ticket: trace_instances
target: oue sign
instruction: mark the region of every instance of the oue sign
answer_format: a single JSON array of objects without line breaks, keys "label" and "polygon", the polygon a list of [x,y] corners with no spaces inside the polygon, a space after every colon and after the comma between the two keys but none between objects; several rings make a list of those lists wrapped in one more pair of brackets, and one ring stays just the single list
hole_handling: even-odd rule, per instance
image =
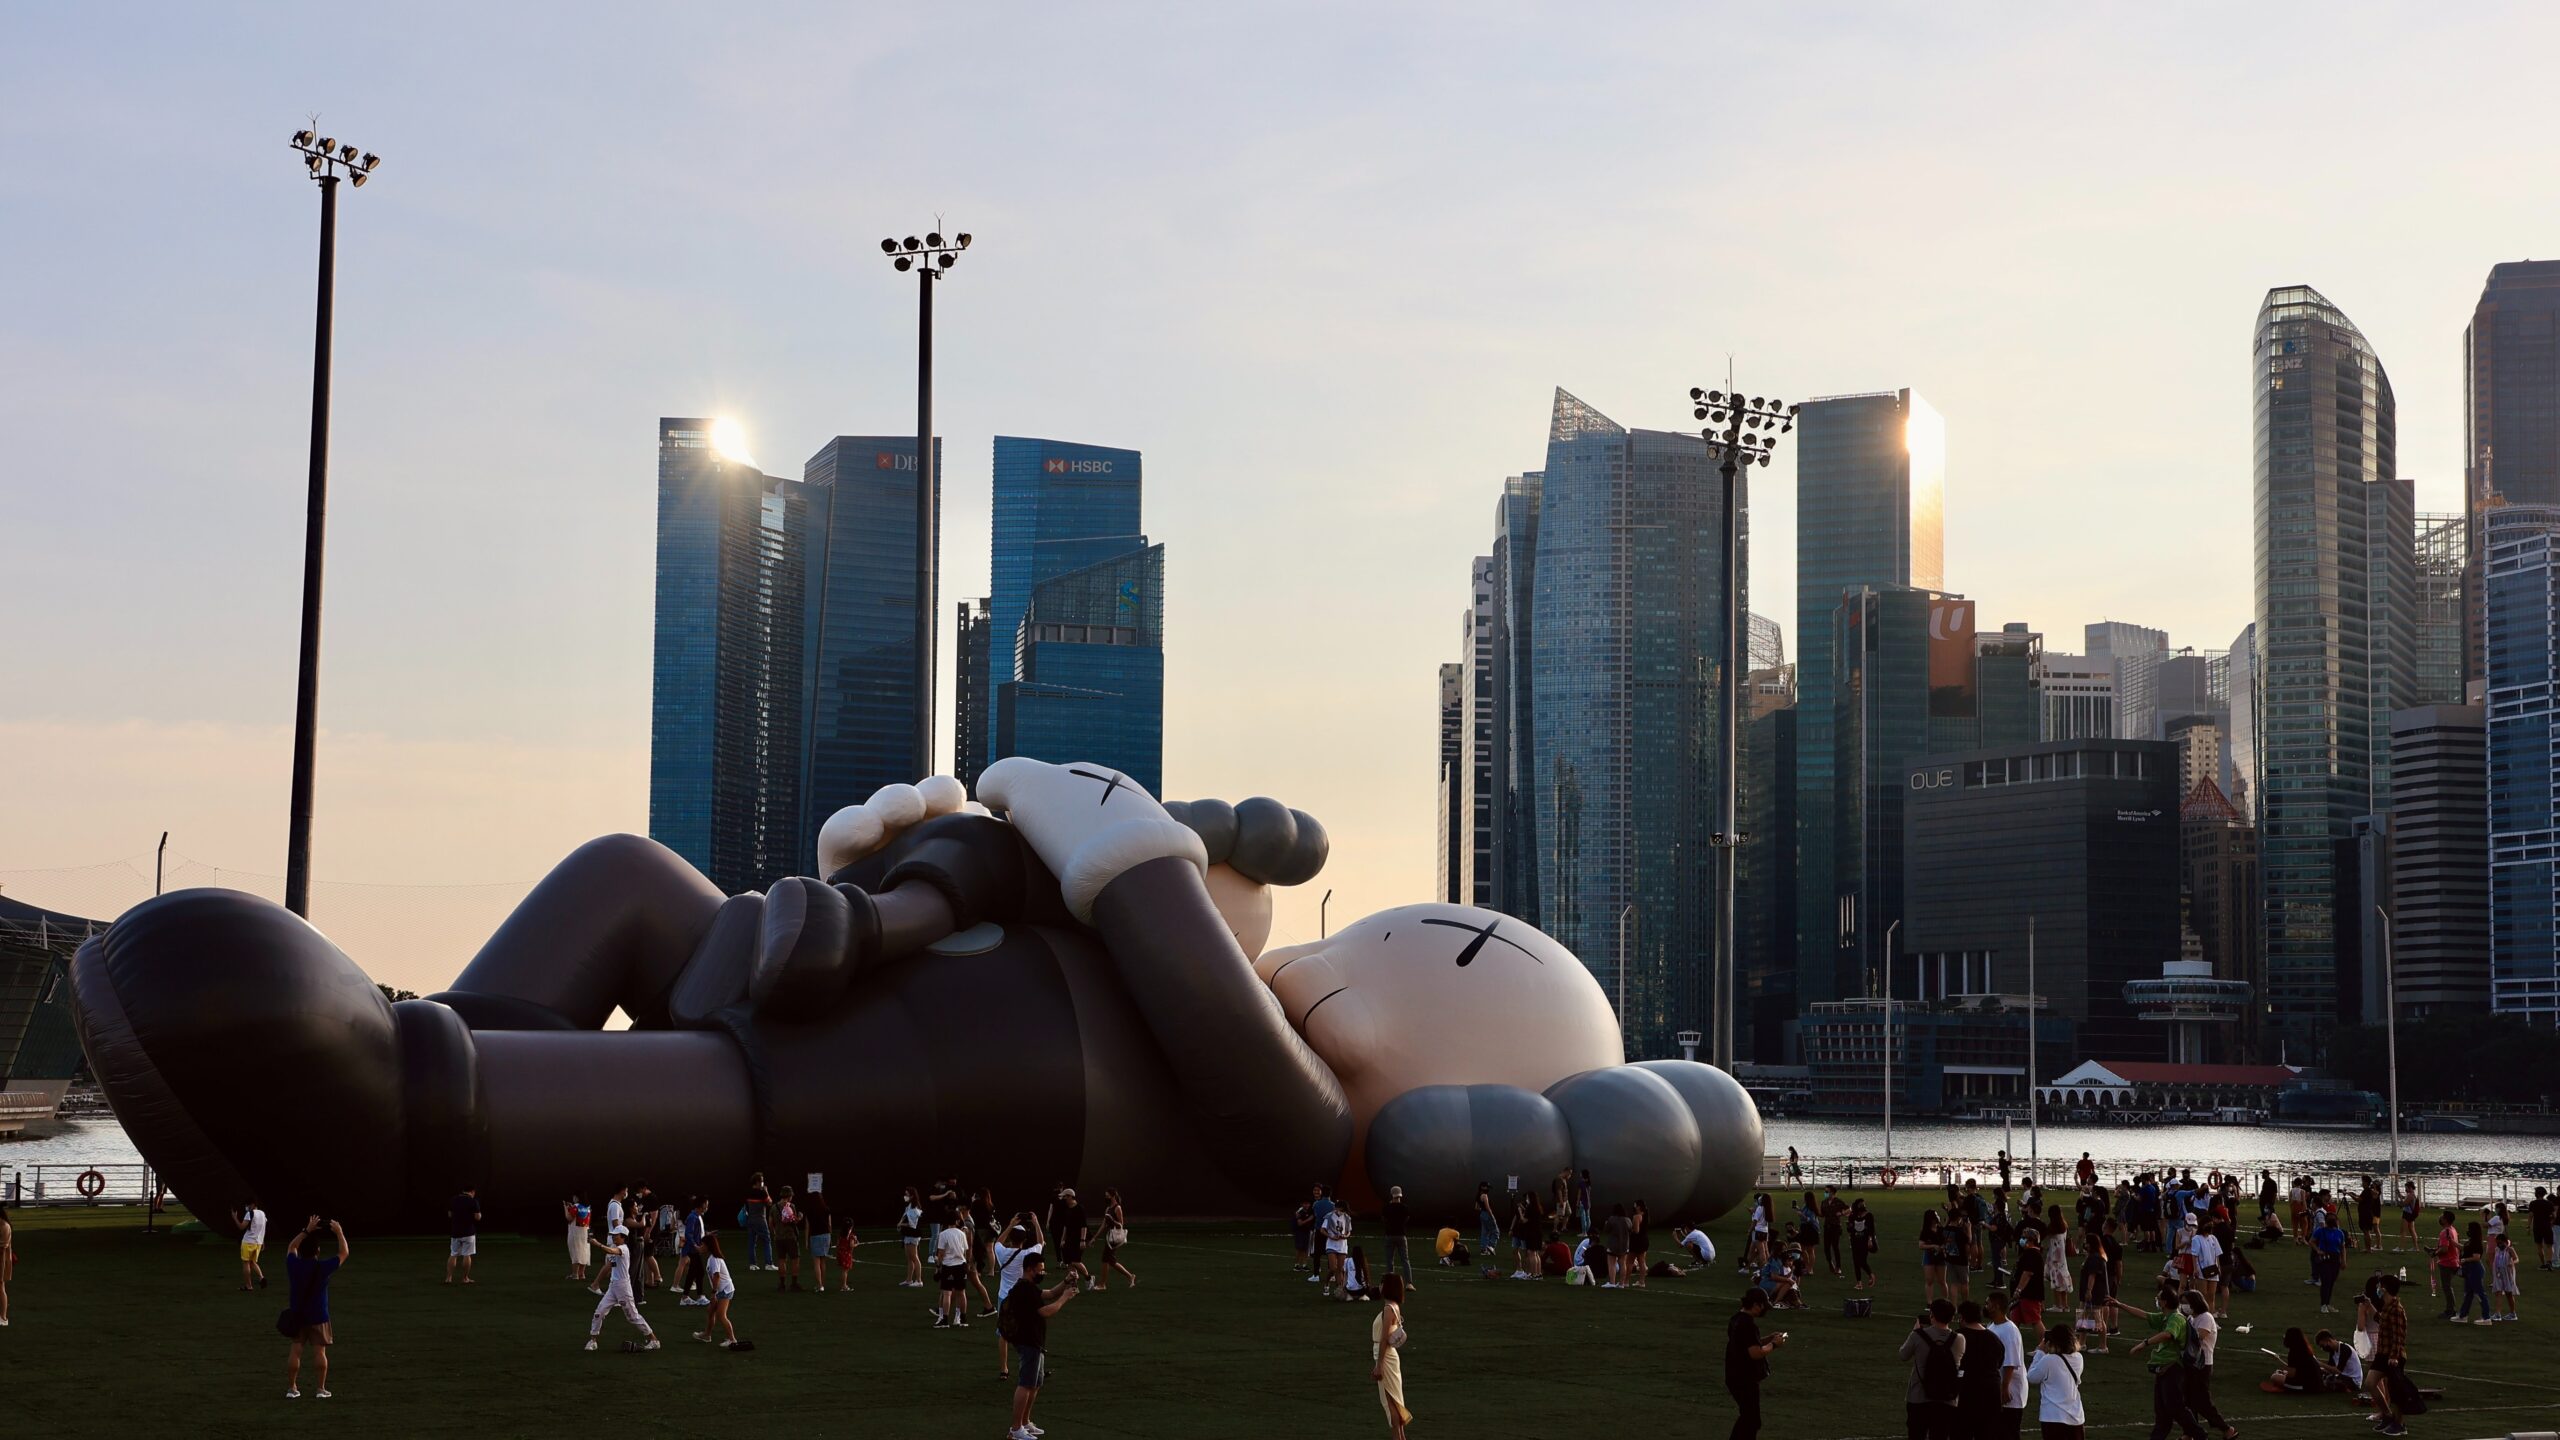
[{"label": "oue sign", "polygon": [[1956,783],[1956,772],[1951,766],[1932,770],[1924,769],[1910,773],[1909,786],[1913,791],[1922,791],[1953,787]]}]

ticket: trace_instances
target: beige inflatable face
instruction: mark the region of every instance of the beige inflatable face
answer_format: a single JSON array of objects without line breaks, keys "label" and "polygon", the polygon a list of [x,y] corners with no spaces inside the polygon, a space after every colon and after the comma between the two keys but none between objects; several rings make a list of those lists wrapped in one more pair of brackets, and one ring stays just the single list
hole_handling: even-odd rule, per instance
[{"label": "beige inflatable face", "polygon": [[1539,1092],[1570,1074],[1622,1063],[1624,1057],[1613,1012],[1591,972],[1557,941],[1515,918],[1471,907],[1426,902],[1374,914],[1321,941],[1270,951],[1256,959],[1256,970],[1280,1000],[1290,1020],[1346,1087],[1362,1132],[1379,1107],[1407,1090],[1430,1084],[1507,1084]]}]

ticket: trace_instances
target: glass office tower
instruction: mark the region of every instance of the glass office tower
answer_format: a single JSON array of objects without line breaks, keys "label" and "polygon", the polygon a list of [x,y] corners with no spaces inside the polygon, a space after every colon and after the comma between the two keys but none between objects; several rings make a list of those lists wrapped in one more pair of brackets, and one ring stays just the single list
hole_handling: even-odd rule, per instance
[{"label": "glass office tower", "polygon": [[1163,546],[1135,548],[1035,584],[1019,625],[1013,667],[1017,679],[996,686],[997,750],[1001,756],[1025,756],[1054,763],[1095,762],[1116,768],[1153,795],[1162,793]]},{"label": "glass office tower", "polygon": [[[801,867],[813,864],[817,831],[836,810],[866,800],[883,785],[918,781],[915,706],[916,607],[933,602],[931,594],[919,595],[916,568],[916,444],[911,436],[836,436],[803,466],[808,521],[803,542],[808,646],[806,743],[802,750]],[[936,439],[935,475],[943,473],[941,442]],[[939,527],[939,493],[932,498]]]},{"label": "glass office tower", "polygon": [[1676,1057],[1675,1032],[1709,1027],[1712,943],[1711,848],[1721,776],[1715,705],[1725,654],[1722,482],[1699,436],[1626,429],[1564,391],[1557,391],[1540,494],[1531,673],[1542,926],[1590,965],[1617,1005],[1631,1058]]},{"label": "glass office tower", "polygon": [[1799,965],[1798,1004],[1862,995],[1862,979],[1853,968],[1845,970],[1833,869],[1835,668],[1833,650],[1836,616],[1845,594],[1865,586],[1935,589],[1943,585],[1944,423],[1936,411],[1909,389],[1817,399],[1803,404],[1798,419],[1797,663],[1798,707],[1796,826],[1798,903],[1795,942]]},{"label": "glass office tower", "polygon": [[987,598],[960,601],[956,619],[956,671],[953,775],[974,795],[978,779],[994,746],[994,715],[992,629]]},{"label": "glass office tower", "polygon": [[[2388,720],[2377,699],[2394,691],[2393,668],[2415,674],[2414,644],[2395,650],[2374,606],[2376,590],[2393,591],[2393,576],[2375,574],[2377,530],[2389,532],[2396,512],[2411,515],[2396,547],[2411,580],[2398,594],[2414,599],[2414,513],[2373,487],[2396,476],[2394,399],[2384,366],[2348,318],[2314,289],[2297,286],[2272,289],[2258,314],[2253,351],[2256,653],[2255,798],[2259,818],[2269,1033],[2295,1061],[2314,1060],[2354,985],[2341,979],[2362,972],[2362,913],[2340,914],[2337,896],[2355,889],[2352,828],[2355,818],[2389,808],[2375,771],[2377,754],[2387,757]],[[2400,606],[2403,627],[2414,637],[2410,608]]]},{"label": "glass office tower", "polygon": [[659,428],[649,832],[731,893],[763,888],[775,877],[807,868],[799,833],[804,664],[805,502],[801,486],[764,475],[752,464],[723,458],[711,445],[708,418],[661,418]]},{"label": "glass office tower", "polygon": [[2560,683],[2560,505],[2491,506],[2485,513],[2485,599],[2491,935],[2491,1006],[2497,1012],[2521,1015],[2538,1025],[2560,1025],[2560,707],[2555,707],[2555,685]]},{"label": "glass office tower", "polygon": [[1490,555],[1476,557],[1471,564],[1470,605],[1461,622],[1461,644],[1465,673],[1462,732],[1466,749],[1464,813],[1466,837],[1460,891],[1466,904],[1491,909],[1495,894],[1493,839],[1496,805],[1492,704],[1496,633],[1494,560]]},{"label": "glass office tower", "polygon": [[[994,698],[995,725],[985,738],[984,762],[1018,753],[1051,760],[1082,760],[1112,765],[1156,792],[1161,788],[1162,674],[1162,555],[1099,568],[1151,550],[1141,528],[1142,460],[1138,451],[1043,439],[997,435],[994,441],[993,510],[984,685]],[[1025,621],[1043,587],[1064,581],[1049,597],[1045,623],[1075,628],[1089,637],[1082,641],[1026,637]],[[1130,585],[1129,604],[1152,613],[1152,621],[1135,625],[1114,586]],[[1131,629],[1147,638],[1131,642],[1119,633]],[[1007,687],[1024,684],[1038,688],[1009,695]],[[1071,654],[1053,646],[1093,646]],[[964,674],[963,689],[978,681]]]},{"label": "glass office tower", "polygon": [[1497,507],[1493,550],[1493,651],[1490,696],[1496,801],[1492,827],[1494,890],[1489,906],[1535,925],[1541,924],[1539,901],[1534,717],[1530,684],[1538,520],[1544,474],[1535,472],[1507,478]]},{"label": "glass office tower", "polygon": [[2486,511],[2500,502],[2536,506],[2560,505],[2560,260],[2506,262],[2493,266],[2464,337],[2464,366],[2467,396],[2465,512],[2473,545],[2466,569],[2466,677],[2478,679],[2483,653],[2481,641],[2483,525]]}]

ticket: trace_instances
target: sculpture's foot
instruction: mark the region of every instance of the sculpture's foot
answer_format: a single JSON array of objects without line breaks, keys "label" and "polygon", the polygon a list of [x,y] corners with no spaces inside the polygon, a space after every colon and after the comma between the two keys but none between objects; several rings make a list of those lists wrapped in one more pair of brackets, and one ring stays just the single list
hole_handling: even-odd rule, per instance
[{"label": "sculpture's foot", "polygon": [[400,1024],[377,986],[325,937],[285,909],[250,894],[198,888],[140,904],[79,950],[71,969],[77,1026],[89,1061],[125,1131],[181,1201],[209,1226],[228,1234],[233,1209],[253,1199],[289,1227],[303,1214],[356,1215],[360,1206],[400,1192],[406,1169]]}]

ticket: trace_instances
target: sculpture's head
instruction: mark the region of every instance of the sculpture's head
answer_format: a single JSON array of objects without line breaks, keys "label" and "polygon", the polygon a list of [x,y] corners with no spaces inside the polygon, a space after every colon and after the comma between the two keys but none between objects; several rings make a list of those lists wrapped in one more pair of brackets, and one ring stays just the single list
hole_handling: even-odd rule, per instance
[{"label": "sculpture's head", "polygon": [[1439,902],[1399,907],[1365,918],[1320,941],[1265,952],[1254,963],[1300,1034],[1342,1081],[1363,1130],[1380,1105],[1411,1089],[1437,1084],[1506,1084],[1537,1092],[1582,1071],[1620,1064],[1624,1057],[1615,1016],[1590,971],[1561,944],[1529,924],[1496,912]]}]

